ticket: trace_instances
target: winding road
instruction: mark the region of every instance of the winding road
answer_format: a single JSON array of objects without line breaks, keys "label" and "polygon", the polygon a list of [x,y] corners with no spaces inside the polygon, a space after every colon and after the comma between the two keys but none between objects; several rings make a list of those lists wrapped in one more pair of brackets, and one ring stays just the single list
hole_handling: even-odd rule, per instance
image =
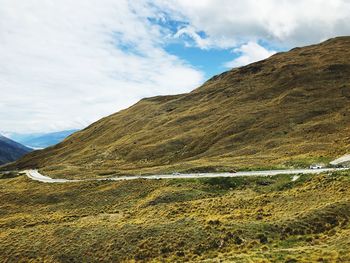
[{"label": "winding road", "polygon": [[[227,177],[254,176],[271,176],[283,174],[297,175],[304,174],[318,174],[326,172],[340,171],[350,169],[348,168],[325,168],[323,169],[296,169],[278,170],[256,171],[245,171],[233,173],[202,173],[180,174],[149,175],[139,176],[123,176],[108,178],[81,179],[56,179],[45,176],[39,173],[38,170],[27,170],[23,171],[27,177],[33,180],[45,183],[67,183],[71,182],[94,181],[119,181],[124,180],[147,179],[175,179],[204,178]],[[295,181],[299,178],[293,177]]]}]

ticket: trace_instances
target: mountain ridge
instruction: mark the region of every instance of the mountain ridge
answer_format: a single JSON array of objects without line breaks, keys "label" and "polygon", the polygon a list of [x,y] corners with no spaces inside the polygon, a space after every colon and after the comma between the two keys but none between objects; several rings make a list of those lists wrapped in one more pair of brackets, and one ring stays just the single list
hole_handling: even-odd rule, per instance
[{"label": "mountain ridge", "polygon": [[28,134],[14,133],[9,133],[9,137],[13,140],[32,148],[44,148],[55,145],[56,144],[62,141],[67,137],[73,133],[78,131],[78,129],[70,129],[72,130],[67,130],[55,132],[45,133],[32,133]]},{"label": "mountain ridge", "polygon": [[185,94],[147,98],[126,109],[101,119],[81,131],[75,133],[61,143],[42,151],[37,151],[16,162],[14,168],[44,168],[47,173],[57,175],[61,173],[84,176],[144,172],[199,171],[216,171],[248,168],[305,166],[315,161],[327,162],[336,157],[350,151],[350,113],[347,106],[350,100],[350,37],[338,37],[321,43],[276,54],[267,59],[225,72],[210,79],[197,89]]},{"label": "mountain ridge", "polygon": [[32,149],[14,141],[0,134],[0,165],[8,163],[14,161],[18,159],[24,155],[32,151]]}]

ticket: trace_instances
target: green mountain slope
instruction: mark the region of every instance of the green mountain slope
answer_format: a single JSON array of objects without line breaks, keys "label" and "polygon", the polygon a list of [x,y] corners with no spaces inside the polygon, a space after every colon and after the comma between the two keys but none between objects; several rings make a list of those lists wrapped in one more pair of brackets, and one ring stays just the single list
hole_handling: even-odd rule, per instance
[{"label": "green mountain slope", "polygon": [[209,80],[197,89],[187,94],[171,96],[162,96],[144,99],[127,109],[102,119],[70,137],[54,147],[32,153],[15,164],[18,168],[35,167],[45,168],[48,174],[77,174],[89,176],[96,174],[104,175],[116,173],[160,172],[192,170],[201,171],[239,169],[252,167],[285,166],[302,166],[315,161],[326,161],[350,151],[350,37],[340,37],[312,46],[292,49],[291,51],[277,54],[268,59],[226,72]]}]

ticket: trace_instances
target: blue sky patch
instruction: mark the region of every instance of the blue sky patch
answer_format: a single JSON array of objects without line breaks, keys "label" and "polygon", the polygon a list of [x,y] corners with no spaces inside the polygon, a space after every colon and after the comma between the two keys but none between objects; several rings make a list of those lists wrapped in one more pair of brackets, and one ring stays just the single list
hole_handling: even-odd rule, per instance
[{"label": "blue sky patch", "polygon": [[188,47],[183,44],[179,43],[173,43],[165,47],[165,50],[169,53],[178,57],[186,61],[193,66],[198,69],[204,72],[206,78],[209,78],[224,71],[228,70],[224,65],[225,62],[232,60],[238,56],[233,53],[227,49],[226,50],[220,49],[211,49],[205,50],[195,47]]}]

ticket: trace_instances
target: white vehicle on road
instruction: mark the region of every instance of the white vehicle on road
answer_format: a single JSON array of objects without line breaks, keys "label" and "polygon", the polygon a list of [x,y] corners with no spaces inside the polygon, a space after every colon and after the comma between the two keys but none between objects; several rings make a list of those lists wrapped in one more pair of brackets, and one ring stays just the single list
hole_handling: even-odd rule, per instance
[{"label": "white vehicle on road", "polygon": [[320,169],[324,168],[324,166],[320,164],[312,164],[311,166],[310,164],[310,169]]}]

